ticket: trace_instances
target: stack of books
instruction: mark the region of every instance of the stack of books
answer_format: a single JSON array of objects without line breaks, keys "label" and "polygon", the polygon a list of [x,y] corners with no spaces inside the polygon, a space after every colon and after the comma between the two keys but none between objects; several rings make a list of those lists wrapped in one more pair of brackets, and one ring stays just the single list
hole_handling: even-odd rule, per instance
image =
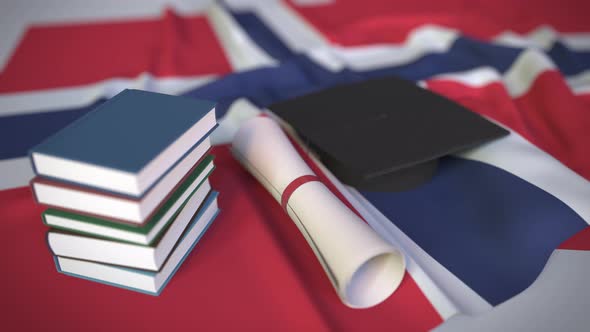
[{"label": "stack of books", "polygon": [[208,178],[214,168],[213,156],[209,155],[210,145],[209,135],[217,126],[214,103],[205,101],[135,90],[125,90],[34,148],[30,156],[37,176],[30,182],[37,202],[50,207],[42,213],[43,222],[50,227],[47,238],[58,271],[65,274],[156,295],[160,293],[219,212],[217,204],[217,192],[212,191]]}]

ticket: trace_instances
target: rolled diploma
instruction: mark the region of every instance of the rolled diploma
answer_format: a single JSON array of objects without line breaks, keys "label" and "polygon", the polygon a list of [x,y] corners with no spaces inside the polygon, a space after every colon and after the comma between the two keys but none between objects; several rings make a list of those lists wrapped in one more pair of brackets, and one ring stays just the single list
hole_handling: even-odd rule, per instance
[{"label": "rolled diploma", "polygon": [[[324,184],[318,181],[304,183],[293,191],[286,207],[286,211],[302,233],[313,250],[342,301],[348,306],[354,308],[365,308],[373,306],[383,301],[391,295],[400,284],[405,271],[405,261],[402,253],[384,240],[368,225],[335,196]],[[315,175],[299,155],[277,123],[267,117],[256,117],[245,122],[240,128],[233,139],[232,148],[233,153],[246,169],[256,177],[279,203],[284,191],[293,180],[305,175]]]}]

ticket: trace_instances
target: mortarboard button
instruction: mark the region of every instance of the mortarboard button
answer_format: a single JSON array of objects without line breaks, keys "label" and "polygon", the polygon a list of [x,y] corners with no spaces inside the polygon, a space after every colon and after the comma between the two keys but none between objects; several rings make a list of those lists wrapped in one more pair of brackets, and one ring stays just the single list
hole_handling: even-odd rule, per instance
[{"label": "mortarboard button", "polygon": [[313,151],[318,154],[322,161],[342,182],[362,190],[381,191],[397,191],[410,189],[429,180],[435,173],[439,158],[503,136],[509,132],[479,115],[441,96],[419,87],[412,82],[397,78],[385,78],[338,86],[271,105],[270,109],[293,127]]}]

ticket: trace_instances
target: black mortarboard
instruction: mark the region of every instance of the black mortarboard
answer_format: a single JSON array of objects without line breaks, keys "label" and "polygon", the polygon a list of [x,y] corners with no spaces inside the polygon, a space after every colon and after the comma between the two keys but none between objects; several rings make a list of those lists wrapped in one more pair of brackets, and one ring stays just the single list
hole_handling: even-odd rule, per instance
[{"label": "black mortarboard", "polygon": [[318,154],[324,164],[343,182],[359,189],[372,190],[405,190],[429,180],[435,172],[438,158],[508,134],[506,130],[461,106],[441,96],[419,87],[413,83],[402,79],[389,77],[384,79],[372,80],[339,86],[271,105],[270,109],[293,127],[312,150]]}]

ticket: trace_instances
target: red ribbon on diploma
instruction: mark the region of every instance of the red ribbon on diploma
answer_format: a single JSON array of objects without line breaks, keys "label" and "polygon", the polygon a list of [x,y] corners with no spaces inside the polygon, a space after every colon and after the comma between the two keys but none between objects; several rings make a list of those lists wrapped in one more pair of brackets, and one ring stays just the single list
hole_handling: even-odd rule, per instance
[{"label": "red ribbon on diploma", "polygon": [[282,208],[286,211],[288,202],[290,197],[294,192],[297,189],[302,185],[309,182],[317,181],[321,181],[318,176],[314,175],[303,175],[290,182],[283,192],[281,198],[281,204]]}]

